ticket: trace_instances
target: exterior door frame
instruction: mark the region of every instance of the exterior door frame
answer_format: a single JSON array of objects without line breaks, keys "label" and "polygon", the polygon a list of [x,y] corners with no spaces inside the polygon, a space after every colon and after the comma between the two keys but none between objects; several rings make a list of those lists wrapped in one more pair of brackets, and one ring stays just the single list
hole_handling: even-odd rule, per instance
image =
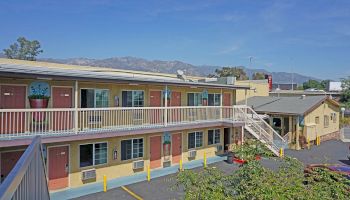
[{"label": "exterior door frame", "polygon": [[[179,134],[181,138],[180,143],[181,148],[180,149],[180,158],[183,162],[183,132],[174,132],[176,133],[172,133],[171,136],[171,140],[173,139],[173,135],[178,134]],[[171,163],[174,164],[173,161],[173,150],[172,152],[173,146],[173,141],[171,141]],[[178,162],[177,164],[179,164]]]},{"label": "exterior door frame", "polygon": [[154,92],[159,91],[160,93],[161,98],[160,101],[160,106],[158,107],[164,107],[165,105],[163,103],[163,94],[161,89],[151,89],[148,91],[148,95],[149,99],[148,97],[149,102],[147,103],[150,105],[148,105],[150,108],[151,100],[151,92],[153,91]]},{"label": "exterior door frame", "polygon": [[[182,101],[182,92],[180,91],[171,91],[174,92],[181,94],[180,95],[180,103],[179,101],[181,107]],[[170,101],[170,105],[167,106],[169,107],[173,107],[171,106],[172,104],[172,99],[173,99],[171,95],[170,94],[171,98]],[[176,107],[178,106],[173,106]]]},{"label": "exterior door frame", "polygon": [[49,182],[49,150],[50,148],[59,147],[67,146],[68,148],[68,184],[67,188],[71,187],[70,186],[70,174],[71,166],[70,168],[71,162],[71,157],[70,144],[65,144],[61,145],[57,145],[51,146],[47,146],[47,154],[46,158],[47,158],[46,166],[47,178],[47,182]]},{"label": "exterior door frame", "polygon": [[[149,136],[149,163],[150,161],[149,165],[151,165],[151,146],[152,146],[151,142],[151,138],[154,137],[160,137],[160,160],[159,158],[160,162],[160,167],[157,167],[153,169],[161,168],[163,166],[162,163],[163,148],[162,147],[163,138],[161,134],[156,134],[158,135]],[[150,168],[152,169],[151,166]]]},{"label": "exterior door frame", "polygon": [[226,136],[225,131],[225,129],[229,129],[228,134],[227,132],[228,137],[228,141],[227,146],[228,144],[227,149],[228,152],[230,148],[229,145],[231,144],[231,140],[233,127],[229,128],[231,127],[224,127],[224,132],[223,130],[224,134],[223,133],[224,137],[224,145],[223,143],[224,148],[223,149],[225,153],[225,146],[226,148],[225,139],[225,134]]},{"label": "exterior door frame", "polygon": [[[28,84],[21,84],[13,83],[15,84],[10,83],[6,84],[8,83],[0,83],[0,87],[4,85],[7,86],[24,86],[25,88],[25,108],[28,108],[29,104],[29,101],[27,100],[28,94]],[[0,97],[1,99],[1,95],[0,93]]]},{"label": "exterior door frame", "polygon": [[[51,86],[51,90],[50,94],[52,98],[53,96],[53,88],[71,88],[72,90],[72,95],[71,102],[72,100],[71,104],[72,102],[72,107],[73,109],[75,105],[74,104],[75,101],[74,101],[76,97],[75,98],[74,86],[63,86],[53,85]],[[53,98],[51,102],[51,106],[53,109]]]},{"label": "exterior door frame", "polygon": [[[14,152],[19,151],[23,151],[23,153],[24,153],[26,149],[18,149],[14,150],[9,150],[1,151],[0,154],[0,162],[2,158],[2,153]],[[0,175],[2,170],[1,168],[1,164],[0,166]]]}]

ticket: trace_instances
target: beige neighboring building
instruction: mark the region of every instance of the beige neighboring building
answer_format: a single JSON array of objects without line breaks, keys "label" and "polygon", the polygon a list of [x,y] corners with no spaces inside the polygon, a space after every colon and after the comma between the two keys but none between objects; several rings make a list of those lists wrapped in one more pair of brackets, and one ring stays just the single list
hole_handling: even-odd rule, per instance
[{"label": "beige neighboring building", "polygon": [[268,80],[266,79],[264,80],[239,80],[235,82],[235,85],[242,86],[248,86],[252,89],[246,91],[246,92],[242,90],[240,91],[237,90],[236,93],[236,102],[240,102],[245,100],[245,98],[249,98],[255,96],[269,96],[269,87]]},{"label": "beige neighboring building", "polygon": [[[288,139],[289,147],[295,149],[301,149],[306,142],[308,140],[312,143],[315,141],[317,136],[320,136],[322,142],[331,139],[339,139],[339,113],[340,107],[338,103],[327,96],[304,96],[306,95],[298,97],[252,97],[248,99],[248,105],[252,107],[258,114],[264,114],[268,116],[266,119],[275,130],[284,138]],[[240,102],[244,105],[244,100]]]}]

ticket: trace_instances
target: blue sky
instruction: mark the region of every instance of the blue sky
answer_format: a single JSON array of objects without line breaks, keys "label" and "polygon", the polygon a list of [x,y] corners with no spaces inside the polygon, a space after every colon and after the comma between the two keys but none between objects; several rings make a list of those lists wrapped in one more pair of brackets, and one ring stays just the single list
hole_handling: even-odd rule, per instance
[{"label": "blue sky", "polygon": [[232,66],[240,65],[249,66],[249,57],[253,56],[252,68],[263,68],[270,71],[277,71],[296,72],[325,79],[329,78],[336,79],[350,75],[350,0],[296,0],[292,1],[276,0],[231,0],[223,1],[217,0],[179,1],[138,1],[80,0],[35,1],[1,0],[0,5],[0,49],[6,48],[20,36],[24,36],[30,39],[36,39],[41,42],[44,52],[40,57],[64,58],[77,57],[102,58],[117,56],[134,56],[148,59],[171,60],[178,60],[197,65],[209,65]]}]

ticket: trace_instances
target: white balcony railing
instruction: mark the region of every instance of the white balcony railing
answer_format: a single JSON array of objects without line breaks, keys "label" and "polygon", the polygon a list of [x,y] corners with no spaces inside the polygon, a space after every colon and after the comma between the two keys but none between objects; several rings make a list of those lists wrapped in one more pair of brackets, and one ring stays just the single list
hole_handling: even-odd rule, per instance
[{"label": "white balcony railing", "polygon": [[230,106],[226,107],[220,106],[205,106],[195,107],[190,106],[186,107],[150,107],[130,108],[122,107],[100,108],[83,108],[73,109],[75,108],[59,109],[0,109],[0,139],[5,139],[38,135],[49,136],[54,136],[68,134],[74,134],[97,133],[122,130],[131,130],[147,128],[154,128],[179,125],[200,123],[222,121],[231,121],[229,122],[244,120],[244,116],[239,116],[241,112],[235,112],[235,107]]}]

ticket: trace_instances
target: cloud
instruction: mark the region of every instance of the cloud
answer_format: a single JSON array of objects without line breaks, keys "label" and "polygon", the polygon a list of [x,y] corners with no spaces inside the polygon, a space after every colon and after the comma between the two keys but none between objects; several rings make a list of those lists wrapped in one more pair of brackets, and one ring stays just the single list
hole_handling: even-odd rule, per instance
[{"label": "cloud", "polygon": [[217,52],[215,54],[220,55],[227,54],[231,54],[229,53],[235,52],[240,49],[240,46],[238,45],[232,45],[234,46],[230,46],[230,47]]},{"label": "cloud", "polygon": [[269,32],[281,32],[285,29],[284,25],[285,25],[284,21],[286,17],[286,14],[288,10],[294,7],[294,5],[292,2],[288,1],[275,0],[272,4],[268,5],[265,9],[264,8],[260,14],[263,24],[262,24],[266,29]]}]

